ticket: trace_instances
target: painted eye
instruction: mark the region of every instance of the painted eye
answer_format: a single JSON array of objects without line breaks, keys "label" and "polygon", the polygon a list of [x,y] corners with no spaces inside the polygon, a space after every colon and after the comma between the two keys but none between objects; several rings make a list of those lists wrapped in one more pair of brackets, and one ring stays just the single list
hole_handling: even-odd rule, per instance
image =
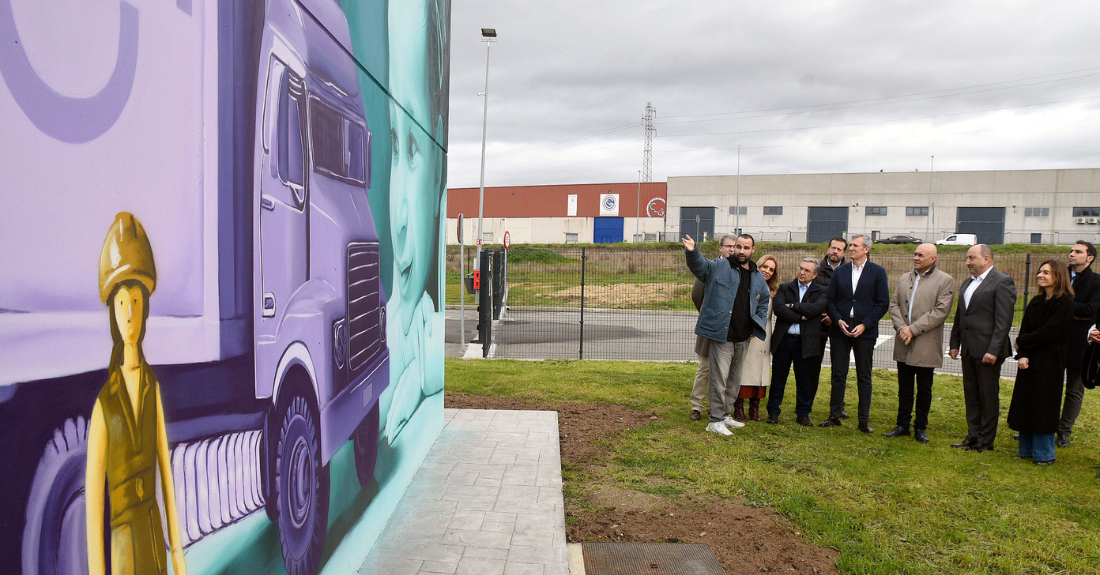
[{"label": "painted eye", "polygon": [[408,137],[408,152],[409,160],[410,164],[414,163],[418,156],[420,152],[419,147],[416,140],[414,136],[410,133]]},{"label": "painted eye", "polygon": [[390,136],[391,134],[392,154],[392,162],[396,165],[399,160],[400,151],[399,138],[395,129],[391,129]]}]

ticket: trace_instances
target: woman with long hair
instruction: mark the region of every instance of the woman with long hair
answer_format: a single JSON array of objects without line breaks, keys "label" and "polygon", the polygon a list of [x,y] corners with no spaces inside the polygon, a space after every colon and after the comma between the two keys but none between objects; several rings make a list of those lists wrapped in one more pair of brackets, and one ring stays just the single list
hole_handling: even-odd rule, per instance
[{"label": "woman with long hair", "polygon": [[[176,501],[159,382],[145,358],[142,347],[149,313],[149,297],[155,288],[156,274],[150,243],[140,222],[130,214],[119,213],[108,233],[101,256],[99,282],[101,300],[107,305],[113,346],[107,379],[94,404],[88,432],[85,494],[88,558],[88,572],[93,575],[106,573],[108,554],[113,574],[165,574],[168,566],[166,547],[170,547],[176,575],[186,574],[176,509]],[[158,474],[163,498],[165,523],[156,496]],[[162,527],[166,522],[167,538]],[[105,518],[109,530],[105,534]]]},{"label": "woman with long hair", "polygon": [[1032,459],[1038,465],[1051,465],[1055,459],[1055,438],[1059,422],[1063,384],[1065,342],[1073,321],[1073,291],[1067,266],[1062,260],[1049,259],[1040,265],[1036,278],[1040,293],[1027,304],[1016,343],[1018,370],[1007,419],[1009,427],[1019,432],[1019,458]]},{"label": "woman with long hair", "polygon": [[740,421],[745,420],[744,400],[749,399],[748,420],[760,421],[759,407],[761,399],[767,396],[768,387],[771,381],[770,372],[771,363],[770,340],[772,334],[773,314],[771,304],[780,284],[777,259],[771,255],[764,255],[757,261],[757,266],[765,280],[770,292],[765,341],[751,338],[747,349],[739,395],[734,405],[734,419]]}]

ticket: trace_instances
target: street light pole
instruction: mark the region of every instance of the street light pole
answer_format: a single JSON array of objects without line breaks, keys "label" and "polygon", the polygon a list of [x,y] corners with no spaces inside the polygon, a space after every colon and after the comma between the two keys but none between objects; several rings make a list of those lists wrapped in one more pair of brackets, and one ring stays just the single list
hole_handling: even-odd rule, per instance
[{"label": "street light pole", "polygon": [[638,170],[638,186],[637,191],[636,214],[636,226],[635,241],[638,241],[637,238],[640,233],[640,196],[641,174],[641,170]]},{"label": "street light pole", "polygon": [[738,145],[737,150],[737,172],[736,191],[735,222],[735,233],[739,234],[741,233],[739,221],[740,209],[739,193],[740,171],[740,151],[741,145]]},{"label": "street light pole", "polygon": [[489,67],[489,60],[491,44],[497,36],[495,29],[487,28],[482,28],[481,33],[487,48],[486,61],[485,88],[482,94],[484,98],[483,119],[483,133],[481,153],[479,201],[478,222],[477,252],[474,264],[480,269],[480,255],[482,250],[483,232],[483,218],[485,171],[485,161],[487,118]]},{"label": "street light pole", "polygon": [[933,181],[932,181],[934,170],[934,154],[931,158],[930,177],[928,201],[928,208],[929,212],[926,221],[926,232],[924,240],[925,242],[929,242],[930,238],[930,228],[932,217],[932,195]]}]

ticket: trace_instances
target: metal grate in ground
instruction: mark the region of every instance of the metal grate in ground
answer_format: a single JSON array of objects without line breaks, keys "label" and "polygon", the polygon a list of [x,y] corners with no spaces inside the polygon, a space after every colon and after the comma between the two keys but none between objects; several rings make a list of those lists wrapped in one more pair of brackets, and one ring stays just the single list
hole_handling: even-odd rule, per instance
[{"label": "metal grate in ground", "polygon": [[727,575],[715,557],[707,544],[667,543],[627,543],[583,542],[582,546],[585,570],[585,575]]}]

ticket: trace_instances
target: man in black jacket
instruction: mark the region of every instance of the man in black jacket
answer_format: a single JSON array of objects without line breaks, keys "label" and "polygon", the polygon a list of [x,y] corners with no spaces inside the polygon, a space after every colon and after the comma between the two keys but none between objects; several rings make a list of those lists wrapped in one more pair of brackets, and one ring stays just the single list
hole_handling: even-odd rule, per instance
[{"label": "man in black jacket", "polygon": [[821,336],[820,326],[826,305],[825,288],[814,281],[821,263],[815,258],[805,258],[800,265],[796,280],[780,285],[773,302],[773,312],[777,317],[770,344],[773,357],[772,375],[768,404],[768,423],[778,423],[787,379],[793,362],[796,382],[796,421],[799,425],[812,426],[809,416],[817,392],[822,358],[820,340]]},{"label": "man in black jacket", "polygon": [[1071,249],[1067,262],[1070,270],[1074,292],[1074,320],[1072,329],[1066,341],[1065,354],[1066,383],[1064,403],[1058,428],[1056,443],[1057,447],[1066,447],[1070,445],[1070,437],[1075,421],[1081,410],[1084,390],[1081,374],[1081,365],[1087,343],[1087,334],[1100,305],[1100,275],[1091,271],[1091,265],[1097,256],[1097,250],[1091,242],[1079,241]]},{"label": "man in black jacket", "polygon": [[[845,238],[837,236],[830,240],[825,254],[821,261],[815,282],[827,289],[836,268],[845,263],[844,255],[847,249],[848,242]],[[821,336],[819,341],[820,355],[823,359],[826,345],[829,338],[829,333],[832,322],[827,313],[822,313]],[[846,420],[849,416],[843,409],[839,417]]]}]

